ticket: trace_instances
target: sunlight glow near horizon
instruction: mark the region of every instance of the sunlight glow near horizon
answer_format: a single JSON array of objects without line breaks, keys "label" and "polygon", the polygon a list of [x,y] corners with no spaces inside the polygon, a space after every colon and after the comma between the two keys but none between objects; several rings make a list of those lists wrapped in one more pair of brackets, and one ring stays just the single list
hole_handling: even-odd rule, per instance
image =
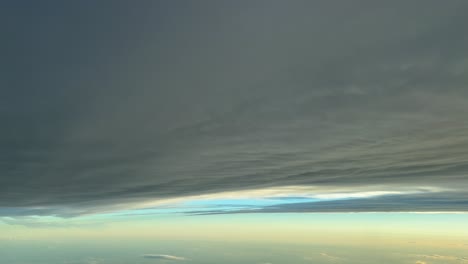
[{"label": "sunlight glow near horizon", "polygon": [[467,241],[468,235],[468,214],[435,214],[431,215],[408,213],[320,213],[302,214],[293,213],[289,214],[250,214],[195,216],[176,215],[172,214],[120,216],[103,216],[81,217],[70,219],[63,219],[47,217],[37,217],[25,219],[16,223],[0,224],[0,239],[6,240],[17,239],[44,239],[49,240],[64,239],[68,240],[79,239],[172,239],[195,240],[252,241],[279,241],[293,243],[368,244],[402,243],[415,240],[423,244],[448,245],[446,241]]}]

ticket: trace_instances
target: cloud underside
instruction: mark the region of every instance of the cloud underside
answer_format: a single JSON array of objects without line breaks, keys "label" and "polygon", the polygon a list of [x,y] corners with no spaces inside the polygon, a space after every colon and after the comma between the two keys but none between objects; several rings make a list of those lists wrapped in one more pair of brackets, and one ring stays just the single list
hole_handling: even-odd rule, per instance
[{"label": "cloud underside", "polygon": [[441,212],[464,213],[468,213],[468,198],[466,193],[443,193],[435,194],[430,194],[389,195],[384,196],[361,198],[344,199],[328,201],[306,202],[292,203],[237,210],[228,210],[224,209],[199,211],[192,211],[187,214],[199,215],[220,214],[255,213],[328,213],[359,212],[403,212],[422,213],[426,212],[435,213]]},{"label": "cloud underside", "polygon": [[87,3],[56,3],[56,8],[13,6],[0,9],[3,32],[14,32],[1,47],[12,52],[2,58],[1,67],[12,73],[0,83],[0,215],[51,215],[72,216],[146,201],[240,190],[284,186],[315,186],[319,188],[359,188],[373,186],[392,188],[430,186],[454,190],[443,194],[380,197],[263,208],[259,211],[459,211],[465,207],[468,187],[468,70],[467,3],[463,1],[395,1],[377,4],[372,1],[346,2],[336,5],[326,2],[256,2],[210,1],[198,4],[140,3],[130,8],[124,5],[101,6]]}]

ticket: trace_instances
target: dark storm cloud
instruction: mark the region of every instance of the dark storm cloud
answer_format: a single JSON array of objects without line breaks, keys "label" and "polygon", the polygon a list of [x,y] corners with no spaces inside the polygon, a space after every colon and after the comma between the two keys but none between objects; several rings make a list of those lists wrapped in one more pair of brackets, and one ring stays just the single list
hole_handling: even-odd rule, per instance
[{"label": "dark storm cloud", "polygon": [[468,22],[466,1],[253,1],[198,1],[179,3],[156,1],[133,3],[126,1],[83,1],[72,3],[57,1],[7,1],[1,3],[0,25],[3,33],[0,90],[0,207],[9,208],[11,214],[27,215],[30,210],[43,214],[73,215],[122,204],[146,200],[261,187],[293,185],[344,186],[432,186],[463,190],[468,187],[468,87],[468,36],[465,32]]}]

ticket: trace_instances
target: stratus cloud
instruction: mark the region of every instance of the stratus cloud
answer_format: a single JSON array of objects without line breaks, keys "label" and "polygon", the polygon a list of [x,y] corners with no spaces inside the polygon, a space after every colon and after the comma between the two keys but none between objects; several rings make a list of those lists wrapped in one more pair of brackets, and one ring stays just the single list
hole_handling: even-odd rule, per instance
[{"label": "stratus cloud", "polygon": [[172,261],[182,261],[187,260],[186,258],[178,256],[162,254],[145,254],[141,256],[144,258],[150,259],[154,259],[167,260]]},{"label": "stratus cloud", "polygon": [[[205,1],[195,7],[189,3],[154,5],[151,1],[131,6],[115,5],[100,13],[93,2],[64,2],[51,9],[46,6],[0,9],[3,32],[11,32],[3,49],[11,51],[2,58],[0,66],[11,73],[0,82],[0,205],[2,215],[54,215],[67,216],[99,212],[115,205],[130,205],[151,201],[243,190],[287,186],[318,186],[350,189],[366,185],[389,187],[417,187],[423,185],[468,191],[468,120],[466,116],[468,109],[468,40],[465,36],[468,2],[427,0],[416,1],[396,0],[377,6],[371,1],[355,3],[344,1],[338,5],[325,1],[269,1],[254,9],[250,2],[221,0],[215,5]],[[447,211],[455,204],[438,204]]]}]

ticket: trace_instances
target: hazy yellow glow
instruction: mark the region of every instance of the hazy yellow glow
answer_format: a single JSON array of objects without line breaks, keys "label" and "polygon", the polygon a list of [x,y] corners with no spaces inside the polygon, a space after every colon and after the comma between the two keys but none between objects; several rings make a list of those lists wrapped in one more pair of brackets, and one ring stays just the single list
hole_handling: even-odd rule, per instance
[{"label": "hazy yellow glow", "polygon": [[[324,214],[240,215],[159,217],[154,219],[144,218],[140,219],[108,220],[92,225],[76,225],[40,228],[0,224],[0,239],[43,239],[47,240],[100,239],[136,239],[203,240],[242,241],[279,241],[289,243],[308,243],[381,246],[400,245],[405,243],[441,247],[465,247],[468,243],[468,215],[444,215],[380,214],[364,213],[362,214]],[[428,217],[429,221],[421,221],[424,217]],[[437,218],[443,216],[443,221]]]}]

